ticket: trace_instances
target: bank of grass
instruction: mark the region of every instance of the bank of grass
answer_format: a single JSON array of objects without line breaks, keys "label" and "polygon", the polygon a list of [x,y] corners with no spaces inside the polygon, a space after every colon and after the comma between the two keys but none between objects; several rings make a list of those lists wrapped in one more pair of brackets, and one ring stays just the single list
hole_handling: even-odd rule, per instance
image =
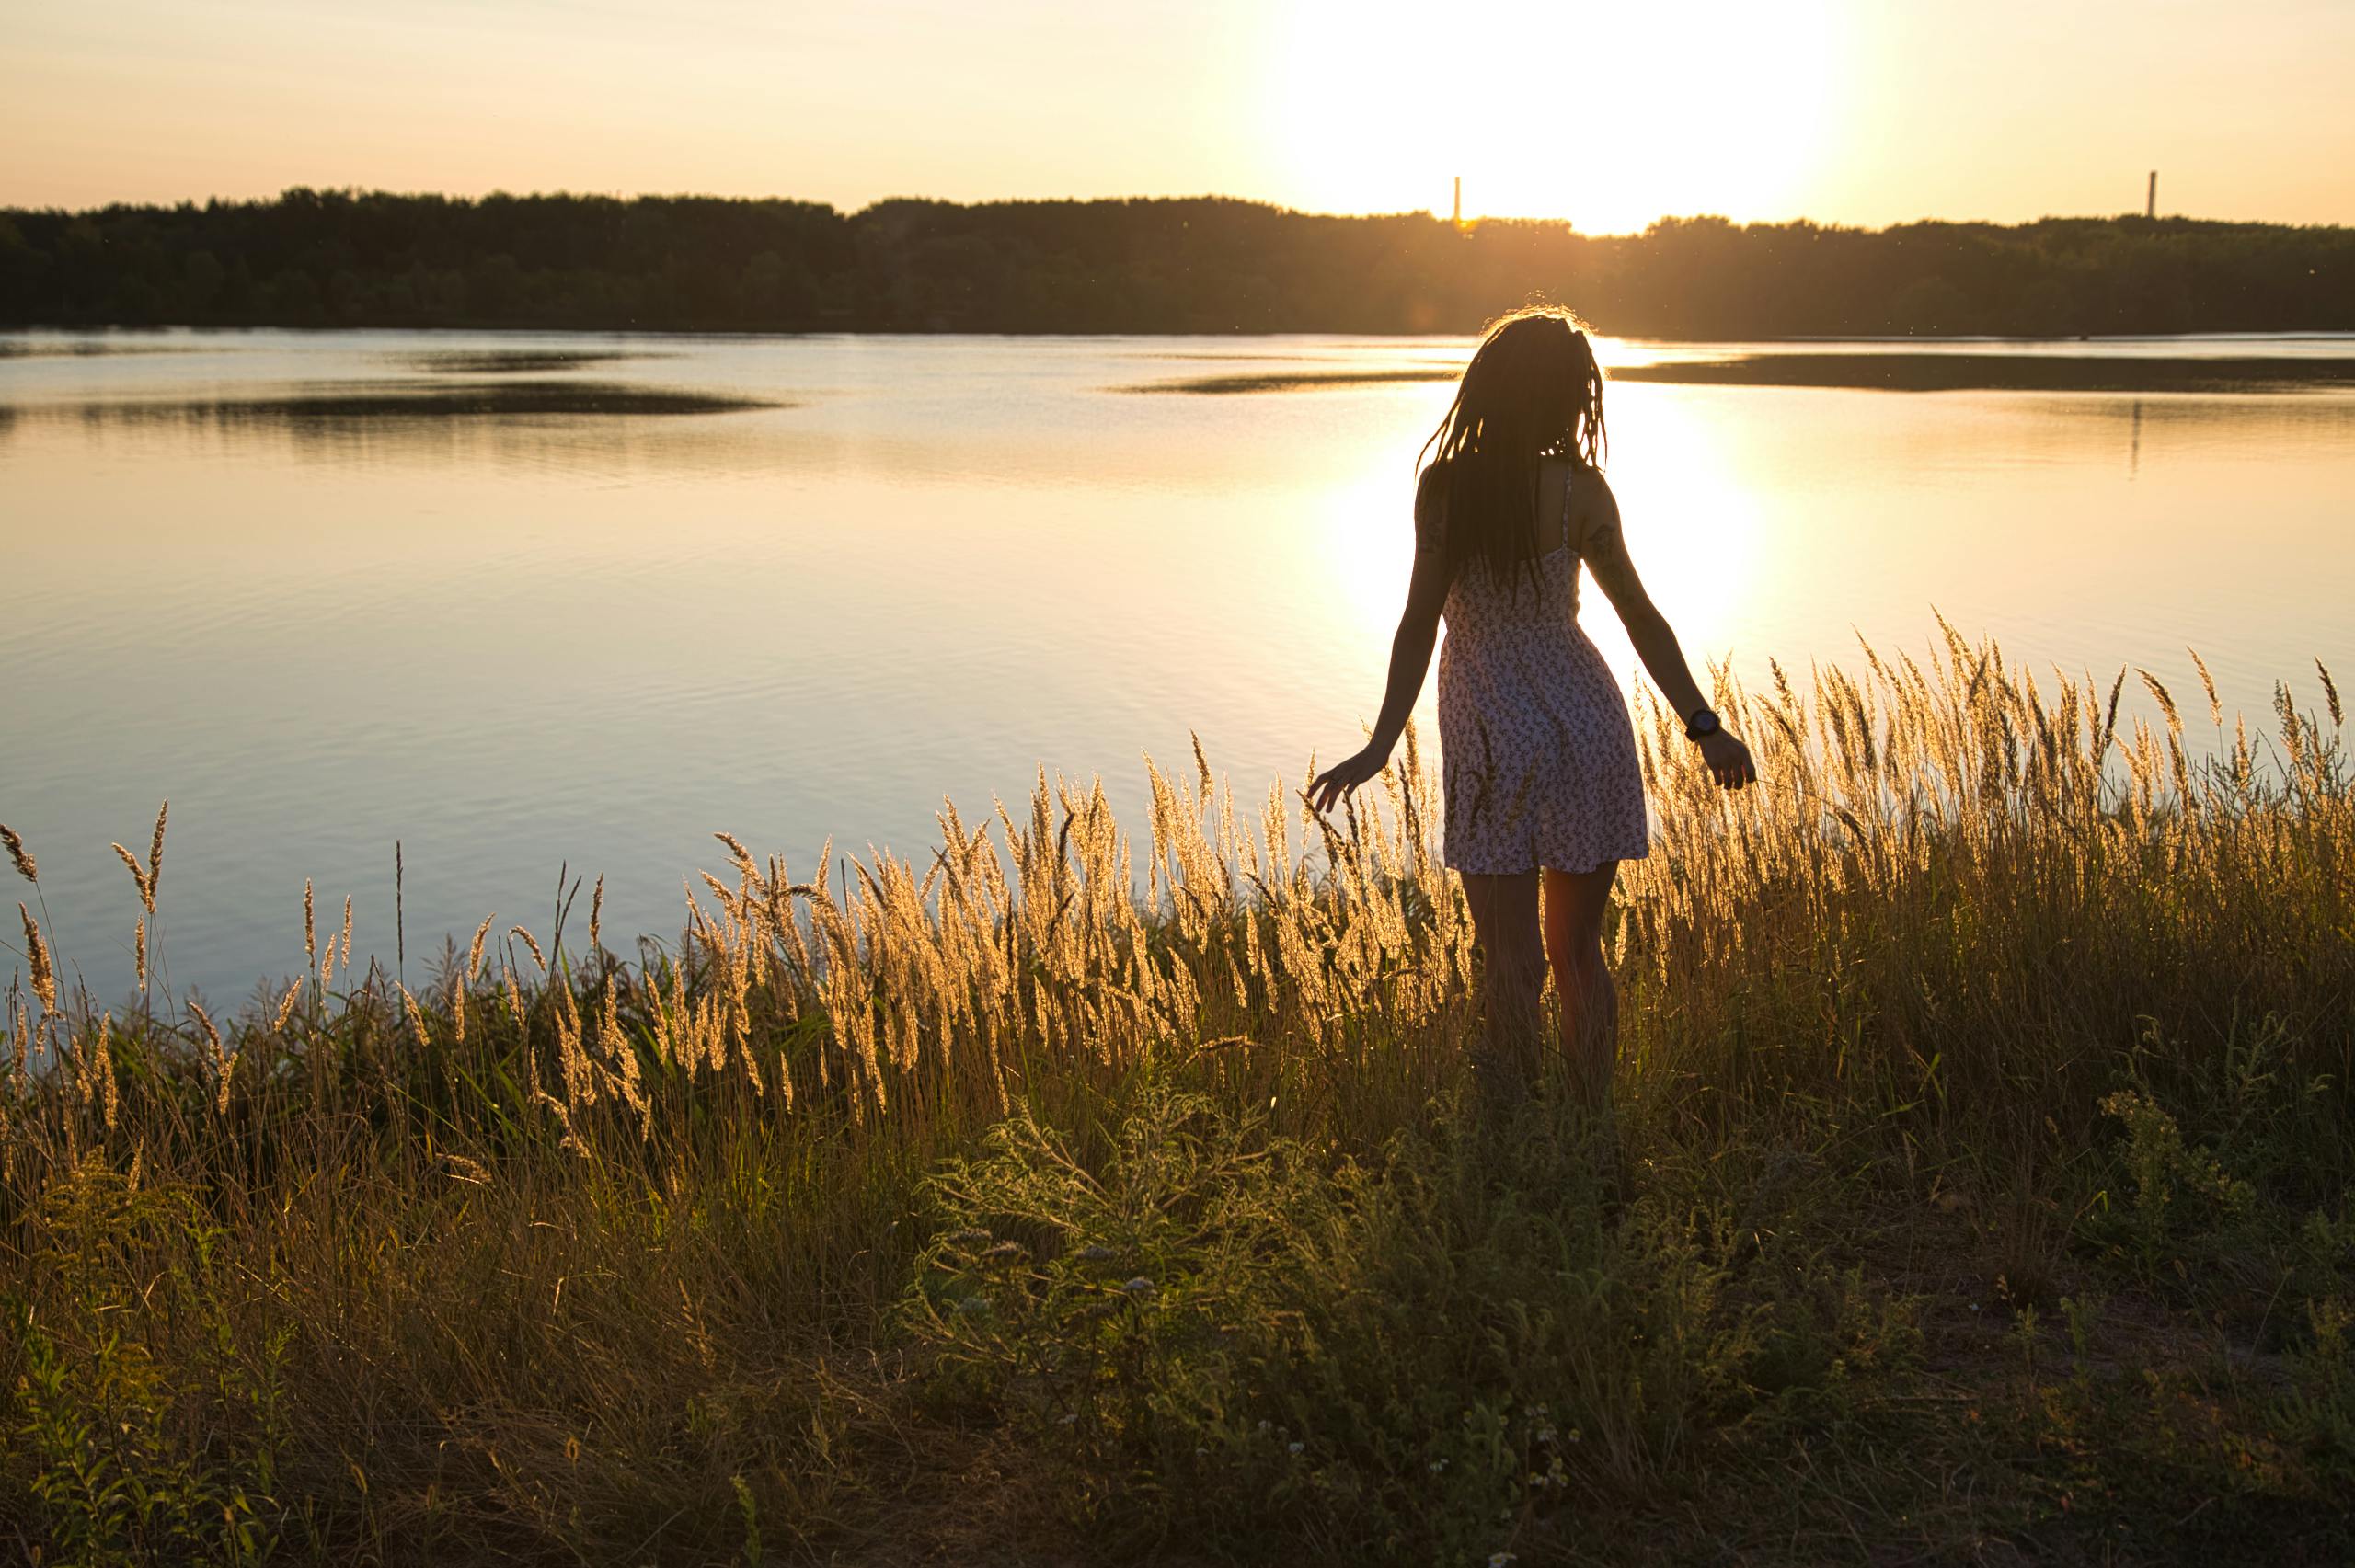
[{"label": "bank of grass", "polygon": [[[1024,811],[944,828],[929,862],[790,869],[728,844],[675,951],[623,961],[594,929],[486,931],[414,997],[352,962],[328,921],[305,977],[228,1023],[155,999],[100,1017],[59,994],[47,954],[21,972],[3,1098],[0,1538],[44,1561],[1166,1562],[2344,1561],[2355,1549],[2355,1152],[2347,1085],[2355,1053],[2355,816],[2331,686],[2252,738],[2204,700],[2150,687],[2163,719],[2120,726],[2119,686],[2032,674],[1949,635],[1945,652],[1724,698],[1766,782],[1737,798],[1712,792],[1661,714],[1640,718],[1659,848],[1626,871],[1611,932],[1626,1046],[1616,1086],[1623,1191],[1602,1179],[1601,1137],[1547,1093],[1500,1125],[1457,1113],[1476,962],[1459,892],[1432,855],[1430,784],[1411,751],[1372,808],[1315,826],[1281,792],[1247,824],[1204,767],[1155,779],[1149,839],[1124,839],[1097,791],[1042,784]],[[144,906],[160,898],[161,832],[125,859]],[[43,951],[37,880],[24,917],[29,954]]]}]

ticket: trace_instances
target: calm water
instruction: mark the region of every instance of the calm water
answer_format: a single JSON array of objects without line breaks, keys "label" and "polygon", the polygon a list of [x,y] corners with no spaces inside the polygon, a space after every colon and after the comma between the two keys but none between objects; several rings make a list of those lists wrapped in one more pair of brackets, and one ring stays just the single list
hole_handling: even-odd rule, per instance
[{"label": "calm water", "polygon": [[[449,334],[173,334],[0,338],[0,816],[37,853],[66,959],[109,1000],[127,984],[135,895],[109,841],[144,846],[160,797],[172,798],[160,946],[174,985],[228,1001],[301,965],[303,880],[316,878],[324,910],[357,897],[360,947],[393,957],[393,843],[405,843],[409,966],[489,910],[545,931],[559,864],[607,876],[606,932],[676,932],[682,873],[722,864],[716,828],[808,869],[821,841],[922,853],[944,795],[973,817],[1048,771],[1097,774],[1140,831],[1143,753],[1188,766],[1190,729],[1246,797],[1354,746],[1375,709],[1408,554],[1412,459],[1451,390],[1413,381],[1212,397],[1117,390],[1186,377],[1460,364],[1465,342],[1330,339],[711,339]],[[1855,635],[1919,651],[1935,636],[1931,607],[2024,658],[2109,674],[2130,662],[2195,692],[2186,644],[2201,648],[2234,704],[2262,715],[2278,675],[2315,701],[2313,657],[2355,674],[2355,394],[2110,395],[1707,387],[1628,383],[1611,390],[1612,470],[1637,560],[1691,653],[1752,672],[1854,656]],[[685,414],[574,412],[573,384],[739,397],[774,406]],[[2068,352],[2346,353],[2346,343],[2067,346]],[[1606,603],[1589,592],[1588,625],[1624,678],[1635,662]],[[1606,363],[1697,352],[1604,343]],[[405,411],[385,400],[425,386],[444,395]],[[329,412],[286,406],[293,393],[336,398]],[[523,413],[487,389],[524,382]]]}]

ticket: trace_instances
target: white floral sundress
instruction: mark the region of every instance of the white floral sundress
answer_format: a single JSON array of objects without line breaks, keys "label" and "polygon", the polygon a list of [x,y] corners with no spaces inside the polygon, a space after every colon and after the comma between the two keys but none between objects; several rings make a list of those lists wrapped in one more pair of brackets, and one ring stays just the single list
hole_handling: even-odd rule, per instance
[{"label": "white floral sundress", "polygon": [[1565,484],[1562,544],[1537,558],[1534,583],[1523,566],[1501,575],[1476,559],[1462,569],[1444,601],[1437,697],[1443,757],[1444,860],[1461,874],[1518,874],[1545,866],[1580,874],[1614,861],[1644,858],[1648,849],[1648,816],[1628,707],[1603,658],[1576,622],[1580,551],[1568,543],[1572,486]]}]

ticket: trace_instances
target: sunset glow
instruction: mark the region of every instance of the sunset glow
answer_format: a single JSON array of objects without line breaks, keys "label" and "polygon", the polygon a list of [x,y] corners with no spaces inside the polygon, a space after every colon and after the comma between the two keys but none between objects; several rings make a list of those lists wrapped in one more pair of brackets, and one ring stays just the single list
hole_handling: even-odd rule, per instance
[{"label": "sunset glow", "polygon": [[665,7],[532,0],[382,8],[256,0],[199,9],[151,0],[75,8],[0,0],[0,204],[73,206],[272,195],[293,184],[481,194],[497,189],[786,195],[854,210],[894,195],[964,200],[1223,194],[1320,212],[1445,211],[1459,174],[1469,215],[1567,218],[1591,232],[1635,231],[1664,213],[1877,225],[1930,216],[2002,221],[2140,210],[2147,171],[2160,169],[2163,212],[2311,223],[2355,220],[2355,119],[2344,111],[2344,82],[2355,74],[2355,9],[2334,0],[2253,0],[2221,29],[2206,8],[2116,3],[1872,6],[1856,0],[1603,6],[1479,0],[1443,9],[1383,1],[1095,7],[1042,0],[975,7],[897,0],[848,11],[718,0]]},{"label": "sunset glow", "polygon": [[1429,7],[1392,3],[1346,6],[1321,2],[1292,8],[1283,49],[1295,87],[1282,101],[1277,178],[1305,207],[1339,212],[1395,210],[1449,196],[1453,176],[1465,177],[1466,214],[1568,219],[1591,232],[1636,231],[1664,212],[1720,212],[1745,217],[1798,212],[1827,146],[1847,31],[1843,0],[1804,0],[1768,8],[1717,0],[1688,7],[1599,8],[1584,14],[1524,0],[1469,0],[1437,31]]}]

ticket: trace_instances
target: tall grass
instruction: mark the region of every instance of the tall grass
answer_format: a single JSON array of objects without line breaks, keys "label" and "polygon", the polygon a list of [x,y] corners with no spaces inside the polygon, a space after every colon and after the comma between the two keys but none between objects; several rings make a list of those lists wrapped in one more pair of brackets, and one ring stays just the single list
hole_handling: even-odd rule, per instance
[{"label": "tall grass", "polygon": [[[1632,1196],[1615,1208],[1576,1117],[1545,1096],[1501,1130],[1455,1114],[1479,967],[1460,888],[1437,858],[1433,784],[1411,737],[1377,798],[1320,821],[1279,785],[1249,814],[1204,761],[1152,776],[1148,835],[1131,839],[1097,787],[1053,782],[971,824],[949,807],[929,858],[787,865],[723,835],[677,944],[623,956],[564,929],[481,928],[413,993],[306,916],[306,972],[228,1023],[154,992],[117,1013],[61,994],[34,898],[0,1084],[0,1243],[8,1259],[0,1527],[51,1562],[303,1555],[663,1561],[978,1548],[1009,1528],[1135,1551],[1174,1533],[1242,1557],[1304,1550],[1421,1562],[1618,1553],[1568,1519],[1643,1521],[1648,1552],[1832,1550],[1861,1512],[1887,1539],[1930,1551],[2132,1520],[2152,1544],[2142,1485],[2216,1488],[2207,1523],[2309,1539],[2355,1473],[2355,1235],[2348,1087],[2355,1061],[2355,812],[2329,673],[2311,713],[2282,688],[2268,734],[2141,677],[2158,719],[2121,719],[2127,681],[2035,674],[1943,627],[1943,648],[1718,696],[1758,754],[1763,789],[1720,794],[1657,703],[1637,703],[1656,847],[1623,871],[1607,941],[1624,1000],[1616,1099]],[[164,832],[144,860],[124,850],[151,933]],[[1740,1498],[1757,1532],[1702,1521],[1705,1497]],[[2102,1323],[2131,1323],[2138,1383]],[[2132,1462],[2113,1473],[2082,1453],[2112,1441]]]}]

